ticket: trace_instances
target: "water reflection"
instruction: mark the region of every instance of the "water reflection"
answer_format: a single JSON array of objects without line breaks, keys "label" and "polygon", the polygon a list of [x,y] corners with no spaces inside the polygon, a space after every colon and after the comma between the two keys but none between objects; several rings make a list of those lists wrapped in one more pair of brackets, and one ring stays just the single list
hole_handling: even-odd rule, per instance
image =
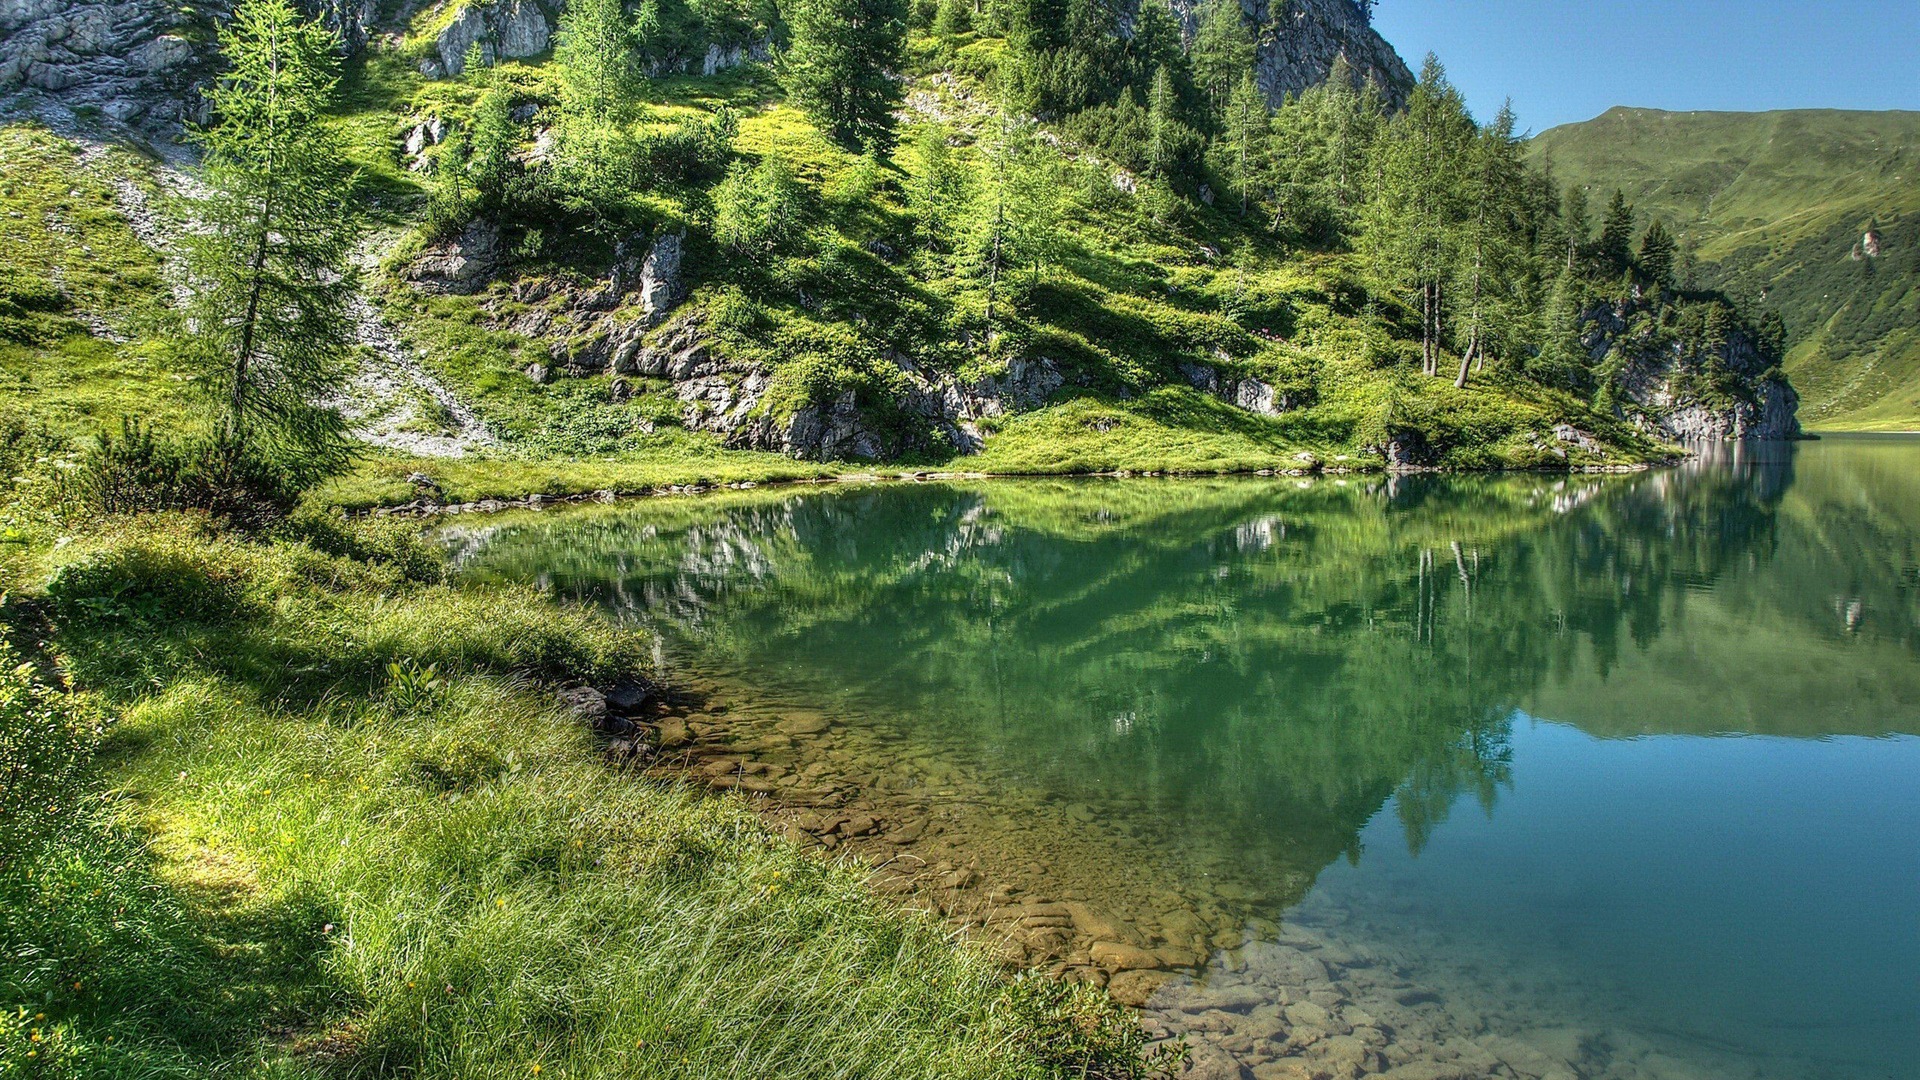
[{"label": "water reflection", "polygon": [[[1809,447],[1736,447],[1676,469],[1628,477],[1469,476],[1353,480],[1027,481],[764,492],[502,519],[448,533],[467,576],[530,579],[659,629],[673,657],[823,703],[1060,807],[1076,807],[1138,840],[1164,879],[1196,882],[1230,919],[1272,917],[1302,900],[1329,865],[1357,860],[1387,813],[1407,851],[1421,853],[1464,803],[1484,820],[1516,784],[1515,718],[1545,716],[1603,740],[1654,735],[1880,736],[1919,733],[1920,443],[1850,439]],[[1882,914],[1912,923],[1920,908],[1895,897]]]}]

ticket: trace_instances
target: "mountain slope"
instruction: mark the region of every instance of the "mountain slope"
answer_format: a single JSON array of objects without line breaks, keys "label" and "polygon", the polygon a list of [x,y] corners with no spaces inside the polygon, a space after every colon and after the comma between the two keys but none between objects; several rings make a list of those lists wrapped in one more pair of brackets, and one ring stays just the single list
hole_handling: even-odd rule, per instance
[{"label": "mountain slope", "polygon": [[1810,428],[1920,428],[1920,112],[1791,111],[1766,113],[1679,113],[1619,108],[1589,122],[1554,128],[1533,140],[1535,159],[1550,162],[1560,181],[1585,186],[1596,203],[1620,187],[1643,213],[1663,217],[1699,255],[1698,280],[1760,310],[1769,306],[1784,316],[1792,337],[1787,369],[1802,397],[1802,417]]}]

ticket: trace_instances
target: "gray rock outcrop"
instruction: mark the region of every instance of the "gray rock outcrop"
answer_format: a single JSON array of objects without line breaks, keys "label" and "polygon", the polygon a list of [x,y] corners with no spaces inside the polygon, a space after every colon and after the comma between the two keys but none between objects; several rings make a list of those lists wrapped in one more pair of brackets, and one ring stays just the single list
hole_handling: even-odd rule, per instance
[{"label": "gray rock outcrop", "polygon": [[430,77],[457,76],[464,72],[467,54],[477,46],[484,61],[490,64],[501,58],[520,59],[539,55],[550,47],[554,25],[553,17],[538,0],[454,0],[463,6],[435,39],[434,52],[437,58],[423,61],[421,70]]},{"label": "gray rock outcrop", "polygon": [[[1652,436],[1679,443],[1793,439],[1800,435],[1798,394],[1779,372],[1776,360],[1764,356],[1752,335],[1734,326],[1716,348],[1690,350],[1683,345],[1637,340],[1632,329],[1635,316],[1654,307],[1653,300],[1616,305],[1602,305],[1590,311],[1584,343],[1594,364],[1599,367],[1615,349],[1625,356],[1617,375],[1621,415]],[[1722,386],[1718,391],[1703,391],[1702,384]]]},{"label": "gray rock outcrop", "polygon": [[190,91],[208,62],[211,24],[180,5],[153,0],[0,0],[0,93],[17,110],[63,119],[94,112],[115,126],[151,133],[175,130],[194,114],[198,96]]},{"label": "gray rock outcrop", "polygon": [[[1255,79],[1271,104],[1278,105],[1287,97],[1324,82],[1338,58],[1344,54],[1359,79],[1377,82],[1391,101],[1399,102],[1415,80],[1412,72],[1390,44],[1374,30],[1364,6],[1354,0],[1241,0],[1243,14],[1257,33]],[[1175,10],[1191,35],[1202,7],[1200,0],[1174,0]]]},{"label": "gray rock outcrop", "polygon": [[500,235],[496,227],[486,222],[475,220],[456,237],[433,246],[406,269],[406,277],[418,287],[429,292],[468,294],[478,291],[499,269],[502,255]]}]

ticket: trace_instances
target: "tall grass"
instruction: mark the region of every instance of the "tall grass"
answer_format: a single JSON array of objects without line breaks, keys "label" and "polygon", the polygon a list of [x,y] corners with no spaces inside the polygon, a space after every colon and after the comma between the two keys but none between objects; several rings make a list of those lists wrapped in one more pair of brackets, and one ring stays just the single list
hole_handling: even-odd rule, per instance
[{"label": "tall grass", "polygon": [[[1124,1076],[1139,1071],[1139,1029],[1092,991],[1006,974],[932,923],[877,901],[854,868],[807,855],[771,836],[748,807],[607,769],[587,732],[553,702],[556,682],[621,680],[644,672],[645,640],[523,590],[454,590],[404,554],[405,536],[321,519],[290,525],[274,543],[242,541],[189,517],[110,524],[59,551],[45,594],[31,603],[65,675],[116,722],[62,821],[11,852],[0,872],[1,1076],[775,1077]],[[428,693],[413,674],[433,665],[443,674]]]}]

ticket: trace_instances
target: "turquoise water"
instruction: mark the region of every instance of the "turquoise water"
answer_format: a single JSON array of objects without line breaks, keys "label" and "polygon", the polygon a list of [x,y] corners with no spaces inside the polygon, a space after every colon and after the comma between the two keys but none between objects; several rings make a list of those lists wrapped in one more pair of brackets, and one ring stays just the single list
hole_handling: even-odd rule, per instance
[{"label": "turquoise water", "polygon": [[[1245,953],[1222,944],[1308,934],[1328,973],[1312,998],[1386,1043],[1367,1068],[1427,1057],[1524,1076],[1907,1078],[1920,1072],[1920,440],[1840,438],[1737,453],[1636,477],[1467,477],[987,482],[748,492],[461,523],[446,534],[467,577],[533,580],[657,629],[668,664],[737,689],[816,703],[917,760],[947,760],[1027,814],[1052,812],[1090,841],[1051,848],[1032,868],[1066,882],[1112,881],[1084,871],[1125,844],[1130,882],[1087,897],[1126,917],[1201,928],[1207,985],[1285,986]],[[1205,1032],[1243,1065],[1320,1049],[1246,1049],[1245,1031]]]}]

